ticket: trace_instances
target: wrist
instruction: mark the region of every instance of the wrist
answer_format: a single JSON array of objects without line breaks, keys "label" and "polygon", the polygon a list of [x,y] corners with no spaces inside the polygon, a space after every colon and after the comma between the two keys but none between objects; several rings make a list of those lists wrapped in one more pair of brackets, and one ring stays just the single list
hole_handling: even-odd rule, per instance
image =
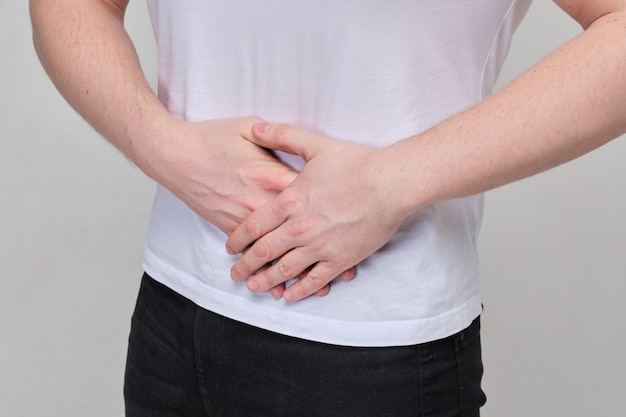
[{"label": "wrist", "polygon": [[180,150],[181,138],[185,136],[185,132],[188,128],[190,123],[178,120],[165,111],[149,119],[136,124],[133,129],[129,129],[128,133],[129,137],[127,141],[128,146],[125,152],[126,156],[140,169],[149,177],[158,182],[162,182],[160,177],[162,173],[164,165],[169,164]]},{"label": "wrist", "polygon": [[409,142],[412,138],[400,141],[386,147],[377,150],[377,161],[375,167],[375,178],[384,183],[380,186],[384,188],[384,200],[392,202],[392,209],[399,216],[405,218],[425,207],[437,201],[432,185],[427,174],[424,170],[424,166],[419,162],[419,152],[414,149],[415,145]]}]

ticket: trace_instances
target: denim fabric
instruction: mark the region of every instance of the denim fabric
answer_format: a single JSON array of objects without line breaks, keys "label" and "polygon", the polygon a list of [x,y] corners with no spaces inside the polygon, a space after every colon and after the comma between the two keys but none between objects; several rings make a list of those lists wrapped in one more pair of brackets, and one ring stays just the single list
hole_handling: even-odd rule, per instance
[{"label": "denim fabric", "polygon": [[479,318],[462,332],[442,340],[411,346],[380,348],[359,348],[328,345],[280,335],[225,318],[205,310],[144,275],[132,323],[125,381],[126,416],[131,417],[147,416],[156,417],[191,416],[220,417],[410,417],[475,417],[486,400],[480,385],[482,371]]}]

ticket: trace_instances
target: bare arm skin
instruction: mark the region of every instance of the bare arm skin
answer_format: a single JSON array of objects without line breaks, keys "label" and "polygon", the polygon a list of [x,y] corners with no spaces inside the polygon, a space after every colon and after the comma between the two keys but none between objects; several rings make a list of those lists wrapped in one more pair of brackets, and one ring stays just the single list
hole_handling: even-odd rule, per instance
[{"label": "bare arm skin", "polygon": [[109,141],[150,177],[170,190],[200,215],[228,234],[253,210],[274,196],[295,178],[296,174],[259,147],[243,138],[250,135],[252,124],[259,120],[248,118],[190,123],[178,120],[171,116],[152,91],[142,71],[133,45],[123,25],[123,20],[128,0],[31,0],[30,5],[35,47],[44,67],[59,90],[73,107]]},{"label": "bare arm skin", "polygon": [[233,267],[232,274],[234,280],[245,280],[268,260],[279,259],[276,265],[250,278],[247,284],[252,291],[262,291],[314,265],[304,278],[287,289],[283,297],[290,301],[302,299],[330,280],[337,272],[357,264],[386,243],[407,216],[434,202],[473,195],[541,172],[585,154],[626,132],[626,0],[556,0],[557,4],[581,24],[584,32],[548,56],[508,86],[476,106],[441,123],[427,132],[407,138],[383,149],[374,149],[320,137],[287,126],[260,124],[253,127],[255,144],[301,155],[307,162],[300,176],[276,198],[253,213],[230,237],[227,243],[229,252],[237,253],[250,244],[256,242]]},{"label": "bare arm skin", "polygon": [[[296,173],[255,144],[244,139],[251,136],[251,127],[258,119],[246,118],[190,123],[178,120],[171,116],[152,91],[142,71],[133,45],[124,27],[123,22],[128,0],[29,0],[35,46],[41,62],[58,89],[71,105],[99,132],[150,177],[171,191],[198,214],[227,234],[231,233],[251,212],[272,198],[295,178]],[[284,285],[279,285],[269,290],[275,297],[281,297]],[[354,276],[354,268],[340,275],[348,281]],[[330,287],[326,286],[317,291],[318,296],[327,294]]]}]

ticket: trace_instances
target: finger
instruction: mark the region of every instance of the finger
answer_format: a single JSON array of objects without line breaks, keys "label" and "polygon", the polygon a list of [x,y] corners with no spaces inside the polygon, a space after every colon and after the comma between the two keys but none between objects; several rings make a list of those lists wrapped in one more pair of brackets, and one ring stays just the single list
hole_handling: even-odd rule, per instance
[{"label": "finger", "polygon": [[274,287],[269,290],[270,294],[275,298],[278,299],[282,298],[283,294],[284,294],[285,286],[284,284],[281,284]]},{"label": "finger", "polygon": [[[288,214],[292,212],[298,207],[305,203],[305,197],[300,193],[292,189],[287,189],[269,202],[250,214],[230,235],[226,243],[227,252],[232,255],[240,253],[254,243],[256,245],[259,239],[280,226],[287,220]],[[294,224],[291,233],[297,235],[307,230],[300,231],[298,224]],[[266,261],[268,262],[283,254],[281,253],[274,253],[275,256]],[[268,250],[273,247],[268,245]]]},{"label": "finger", "polygon": [[[295,249],[287,253],[283,256],[272,266],[250,277],[247,284],[250,291],[257,293],[265,292],[274,287],[295,278],[302,279],[307,275],[313,258],[302,254],[302,250]],[[324,286],[322,285],[318,290]]]},{"label": "finger", "polygon": [[322,136],[285,124],[270,124],[263,122],[252,125],[253,138],[248,139],[262,147],[274,150],[278,150],[300,156],[306,161],[310,160],[322,142],[328,140]]},{"label": "finger", "polygon": [[[306,252],[298,250],[294,252],[293,249],[301,246],[301,242],[306,238],[306,234],[311,228],[311,224],[306,221],[289,221],[283,223],[277,228],[269,232],[255,241],[231,267],[231,277],[236,281],[241,282],[254,274],[258,274],[268,263],[278,260],[277,265],[270,266],[268,270],[280,269],[281,275],[272,270],[274,279],[265,283],[274,285],[268,286],[262,286],[258,291],[265,291],[271,287],[296,276],[319,259],[312,256],[306,256]],[[237,239],[236,231],[230,236]]]},{"label": "finger", "polygon": [[321,290],[335,278],[339,274],[335,268],[324,262],[320,262],[315,265],[306,275],[305,277],[286,288],[282,298],[289,302],[293,302],[301,300]]},{"label": "finger", "polygon": [[[356,267],[353,267],[345,271],[336,278],[338,278],[344,281],[351,281],[356,275]],[[330,290],[331,290],[332,282],[331,282],[326,285],[326,286],[319,290],[315,293],[316,296],[323,297],[329,294]]]},{"label": "finger", "polygon": [[285,165],[284,164],[284,169],[282,169],[283,172],[276,175],[271,176],[262,172],[257,175],[254,179],[263,186],[267,190],[279,192],[282,191],[290,185],[298,176],[298,172]]},{"label": "finger", "polygon": [[332,283],[329,283],[321,289],[316,292],[315,295],[319,297],[325,297],[330,292],[331,284]]},{"label": "finger", "polygon": [[[249,173],[250,177],[256,185],[260,186],[263,190],[275,191],[279,192],[283,190],[297,178],[298,172],[287,165],[278,160],[277,157],[265,149],[269,157],[274,158],[273,164],[266,164],[260,165]],[[256,144],[252,144],[252,146],[257,146]]]},{"label": "finger", "polygon": [[[235,281],[242,282],[252,275],[259,274],[266,271],[272,267],[272,261],[282,255],[288,248],[278,251],[271,244],[271,236],[264,239],[260,239],[254,243],[251,247],[247,248],[239,259],[235,262],[231,268],[231,278]],[[267,291],[270,287],[263,289]],[[275,283],[279,284],[280,282]]]},{"label": "finger", "polygon": [[[284,292],[286,287],[284,283],[279,285],[269,290],[270,293],[273,297],[278,299],[283,297]],[[331,283],[328,283],[327,285],[315,293],[316,296],[321,297],[327,296],[331,289]],[[295,279],[301,279],[306,275],[306,271],[298,277]]]},{"label": "finger", "polygon": [[[248,247],[258,244],[257,240],[283,223],[286,219],[286,213],[279,208],[279,202],[275,199],[260,207],[244,219],[241,223],[229,236],[226,243],[226,249],[229,254],[233,255],[244,252]],[[262,251],[264,247],[257,245],[257,256],[264,257]],[[267,262],[273,260],[268,257]]]},{"label": "finger", "polygon": [[338,278],[345,281],[350,281],[355,278],[357,271],[357,267],[352,267],[339,275]]}]

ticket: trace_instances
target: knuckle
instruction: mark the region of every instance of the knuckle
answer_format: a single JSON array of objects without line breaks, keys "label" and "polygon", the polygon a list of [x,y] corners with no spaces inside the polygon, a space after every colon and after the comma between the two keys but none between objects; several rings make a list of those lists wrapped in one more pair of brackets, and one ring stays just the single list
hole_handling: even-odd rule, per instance
[{"label": "knuckle", "polygon": [[260,237],[261,233],[261,228],[259,224],[259,223],[252,219],[247,219],[243,224],[245,233],[250,236],[254,238],[256,238]]},{"label": "knuckle", "polygon": [[310,222],[306,221],[299,221],[295,222],[288,223],[287,230],[288,235],[292,238],[300,237],[310,230],[311,230],[311,226]]},{"label": "knuckle", "polygon": [[291,263],[283,258],[278,262],[277,267],[280,274],[284,277],[288,279],[292,278],[298,275],[298,272]]},{"label": "knuckle", "polygon": [[257,241],[252,247],[253,254],[261,261],[265,263],[270,261],[271,259],[271,253],[269,249],[265,243],[261,241]]},{"label": "knuckle", "polygon": [[312,242],[311,247],[314,253],[318,254],[318,256],[322,257],[327,261],[331,260],[332,256],[329,250],[330,246],[330,243],[326,242],[327,241],[320,239],[315,240],[317,241]]},{"label": "knuckle", "polygon": [[319,239],[315,246],[315,249],[326,262],[328,267],[336,268],[342,271],[347,270],[351,266],[355,263],[350,264],[350,256],[343,250],[338,248],[335,240],[331,239]]},{"label": "knuckle", "polygon": [[343,253],[337,253],[337,252],[332,256],[331,260],[332,264],[340,266],[346,265],[347,267],[348,262],[348,258],[347,254]]},{"label": "knuckle", "polygon": [[323,276],[313,270],[307,275],[307,279],[311,285],[314,289],[319,289],[324,287],[328,282],[328,280]]},{"label": "knuckle", "polygon": [[304,197],[302,193],[296,190],[287,190],[279,195],[277,202],[277,211],[283,213],[291,211],[298,206],[304,201]]}]

